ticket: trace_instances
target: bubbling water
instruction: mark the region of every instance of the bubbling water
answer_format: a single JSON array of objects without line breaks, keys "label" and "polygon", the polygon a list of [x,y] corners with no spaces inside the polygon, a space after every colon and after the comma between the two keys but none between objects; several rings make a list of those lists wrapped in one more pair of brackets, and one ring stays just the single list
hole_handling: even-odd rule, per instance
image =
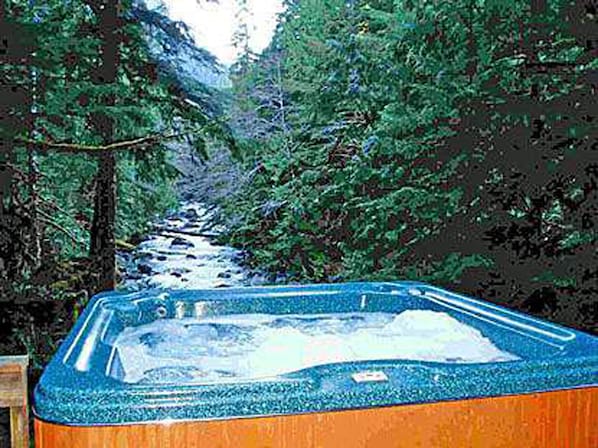
[{"label": "bubbling water", "polygon": [[190,383],[267,378],[329,363],[375,360],[415,360],[450,363],[478,363],[511,361],[519,358],[498,348],[478,330],[461,322],[445,313],[423,310],[408,310],[399,314],[381,313],[346,313],[319,315],[269,315],[261,314],[227,315],[201,318],[164,319],[140,326],[124,328],[114,345],[121,370],[120,379],[128,383]]}]

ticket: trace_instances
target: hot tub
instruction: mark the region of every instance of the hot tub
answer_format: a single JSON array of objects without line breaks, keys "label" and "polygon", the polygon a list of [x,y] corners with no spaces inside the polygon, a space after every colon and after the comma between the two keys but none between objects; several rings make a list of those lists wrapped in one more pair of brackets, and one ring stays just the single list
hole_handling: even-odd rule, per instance
[{"label": "hot tub", "polygon": [[36,446],[40,448],[185,447],[211,448],[272,447],[298,448],[417,447],[598,447],[598,338],[417,282],[385,282],[184,291],[156,290],[130,294],[106,294],[94,297],[46,369],[35,391]]}]

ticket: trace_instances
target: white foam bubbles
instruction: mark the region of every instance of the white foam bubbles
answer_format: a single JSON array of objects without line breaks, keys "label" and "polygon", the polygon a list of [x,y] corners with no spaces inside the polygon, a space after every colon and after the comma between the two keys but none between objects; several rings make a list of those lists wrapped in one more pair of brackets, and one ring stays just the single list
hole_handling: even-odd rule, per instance
[{"label": "white foam bubbles", "polygon": [[445,313],[423,310],[408,310],[399,314],[381,313],[352,313],[317,315],[276,315],[254,314],[216,316],[197,319],[166,319],[135,327],[126,328],[119,336],[115,343],[122,374],[120,379],[128,383],[209,382],[230,379],[255,379],[275,376],[318,365],[341,362],[400,359],[455,363],[496,362],[515,360],[517,357],[498,348],[478,330],[462,323]]}]

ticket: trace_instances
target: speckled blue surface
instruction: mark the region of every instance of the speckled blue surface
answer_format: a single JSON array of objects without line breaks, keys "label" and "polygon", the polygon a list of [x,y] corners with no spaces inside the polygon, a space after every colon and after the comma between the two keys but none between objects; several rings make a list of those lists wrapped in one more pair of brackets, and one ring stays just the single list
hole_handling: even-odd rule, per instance
[{"label": "speckled blue surface", "polygon": [[[111,293],[94,297],[46,369],[35,391],[34,415],[43,420],[60,424],[89,426],[139,423],[170,420],[204,420],[307,413],[518,394],[598,385],[598,338],[427,285],[413,282],[384,282],[183,291],[154,290],[130,294]],[[452,364],[399,360],[333,364],[311,368],[266,381],[246,381],[237,383],[148,385],[124,383],[110,376],[114,352],[111,344],[124,327],[146,323],[159,318],[240,313],[301,314],[365,311],[397,313],[407,309],[423,309],[447,312],[461,321],[478,329],[499,347],[520,357],[518,361],[480,364]],[[356,383],[351,376],[354,372],[384,371],[389,381],[372,383]]]}]

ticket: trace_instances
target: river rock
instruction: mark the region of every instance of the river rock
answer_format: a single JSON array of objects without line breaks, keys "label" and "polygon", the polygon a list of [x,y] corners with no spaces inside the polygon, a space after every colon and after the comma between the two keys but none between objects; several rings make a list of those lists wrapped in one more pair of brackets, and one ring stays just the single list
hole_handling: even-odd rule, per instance
[{"label": "river rock", "polygon": [[232,262],[241,264],[246,261],[247,257],[247,253],[243,251],[240,251],[234,250],[229,256]]},{"label": "river rock", "polygon": [[174,237],[171,243],[171,247],[175,246],[194,247],[193,243],[181,237]]},{"label": "river rock", "polygon": [[184,218],[191,221],[195,221],[198,220],[199,216],[196,210],[192,208],[186,210],[184,210],[181,215]]},{"label": "river rock", "polygon": [[275,278],[274,281],[277,284],[282,284],[287,283],[287,277],[285,274],[281,273],[277,273]]},{"label": "river rock", "polygon": [[138,260],[143,260],[151,258],[154,255],[150,252],[146,251],[139,251],[135,254],[134,258]]},{"label": "river rock", "polygon": [[147,264],[143,263],[139,263],[137,266],[137,270],[142,274],[147,275],[151,275],[153,271],[151,267]]},{"label": "river rock", "polygon": [[135,233],[130,237],[128,242],[131,244],[135,246],[137,246],[143,242],[144,240],[144,236],[138,233]]},{"label": "river rock", "polygon": [[[181,211],[171,213],[167,219],[153,222],[154,234],[150,235],[129,257],[122,257],[119,261],[126,269],[124,284],[128,290],[141,290],[155,287],[174,288],[225,288],[251,284],[255,285],[266,283],[264,275],[256,271],[247,272],[241,267],[248,258],[247,252],[218,244],[207,235],[214,231],[214,227],[208,226],[207,221],[210,216],[200,204],[186,204]],[[284,282],[284,276],[274,274],[270,281]]]},{"label": "river rock", "polygon": [[169,256],[176,256],[180,255],[180,252],[174,251],[170,251],[158,250],[157,253],[162,255]]},{"label": "river rock", "polygon": [[247,276],[247,282],[252,286],[258,286],[263,285],[269,283],[267,278],[264,274],[258,273],[252,273]]}]

